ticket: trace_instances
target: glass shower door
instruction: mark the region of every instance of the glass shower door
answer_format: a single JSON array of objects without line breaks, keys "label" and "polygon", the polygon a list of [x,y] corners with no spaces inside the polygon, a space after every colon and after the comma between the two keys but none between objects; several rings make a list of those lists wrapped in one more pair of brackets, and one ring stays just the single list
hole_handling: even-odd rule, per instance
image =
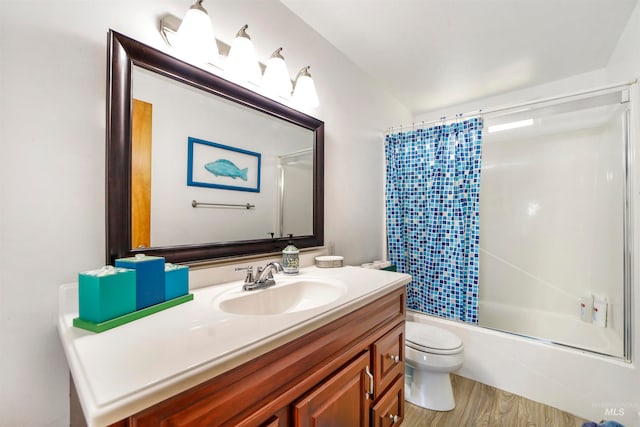
[{"label": "glass shower door", "polygon": [[625,357],[625,291],[628,287],[627,238],[630,233],[627,217],[627,160],[628,94],[620,90],[593,96],[576,98],[485,118],[480,199],[480,282],[479,325],[617,357]]}]

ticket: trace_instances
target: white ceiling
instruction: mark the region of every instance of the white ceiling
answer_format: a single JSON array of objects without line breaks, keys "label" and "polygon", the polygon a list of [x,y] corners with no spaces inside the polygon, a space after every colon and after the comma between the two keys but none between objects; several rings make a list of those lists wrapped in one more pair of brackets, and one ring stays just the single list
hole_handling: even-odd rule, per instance
[{"label": "white ceiling", "polygon": [[540,84],[605,67],[612,52],[638,0],[279,0],[287,7],[386,88],[414,114],[437,109],[533,85]]}]

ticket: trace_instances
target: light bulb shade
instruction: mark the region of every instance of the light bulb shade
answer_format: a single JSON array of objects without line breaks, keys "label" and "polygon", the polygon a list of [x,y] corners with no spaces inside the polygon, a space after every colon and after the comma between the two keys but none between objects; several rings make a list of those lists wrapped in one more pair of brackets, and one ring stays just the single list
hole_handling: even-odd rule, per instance
[{"label": "light bulb shade", "polygon": [[308,67],[304,67],[298,74],[295,84],[295,89],[293,93],[292,101],[299,106],[306,108],[314,108],[319,105],[319,101],[315,85],[311,76],[308,72]]},{"label": "light bulb shade", "polygon": [[178,49],[191,59],[196,61],[205,62],[215,62],[219,54],[211,21],[206,11],[201,5],[202,1],[200,0],[188,10],[177,31],[176,44]]},{"label": "light bulb shade", "polygon": [[267,63],[261,86],[264,91],[270,95],[275,96],[279,96],[287,100],[291,98],[292,85],[284,59],[278,52],[282,49],[277,49]]},{"label": "light bulb shade", "polygon": [[261,71],[256,55],[253,43],[248,35],[244,32],[245,26],[239,32],[232,43],[225,67],[225,71],[230,79],[243,82],[248,81],[256,84],[260,83]]}]

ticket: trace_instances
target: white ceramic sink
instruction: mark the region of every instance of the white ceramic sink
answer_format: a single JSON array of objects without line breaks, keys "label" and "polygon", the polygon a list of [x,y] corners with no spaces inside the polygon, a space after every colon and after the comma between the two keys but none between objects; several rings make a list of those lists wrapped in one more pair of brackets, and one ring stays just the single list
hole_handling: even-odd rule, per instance
[{"label": "white ceramic sink", "polygon": [[250,291],[232,290],[222,294],[214,301],[214,305],[220,310],[231,314],[248,315],[274,315],[298,312],[320,307],[332,303],[346,293],[346,286],[342,282],[335,280],[312,279],[308,278],[297,280],[279,279],[276,275],[276,285],[268,288]]}]

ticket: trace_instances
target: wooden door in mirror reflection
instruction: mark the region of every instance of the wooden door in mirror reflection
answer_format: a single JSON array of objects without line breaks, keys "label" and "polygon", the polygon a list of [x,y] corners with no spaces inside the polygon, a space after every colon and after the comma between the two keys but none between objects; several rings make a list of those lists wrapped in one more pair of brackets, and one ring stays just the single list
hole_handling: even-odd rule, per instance
[{"label": "wooden door in mirror reflection", "polygon": [[132,160],[131,165],[132,169],[131,200],[131,224],[132,248],[150,247],[151,183],[151,160],[152,138],[152,104],[133,98],[132,109]]}]

